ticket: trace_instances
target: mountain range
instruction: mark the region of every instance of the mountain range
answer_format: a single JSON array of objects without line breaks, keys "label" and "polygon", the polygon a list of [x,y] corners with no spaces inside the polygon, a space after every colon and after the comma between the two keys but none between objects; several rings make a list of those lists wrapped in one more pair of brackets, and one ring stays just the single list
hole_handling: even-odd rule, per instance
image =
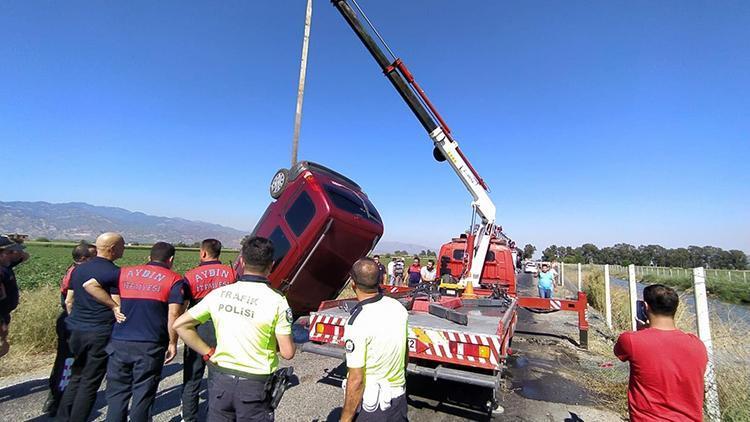
[{"label": "mountain range", "polygon": [[[226,246],[236,248],[247,232],[221,225],[177,218],[154,216],[139,212],[135,212],[120,208],[92,205],[80,202],[62,203],[34,202],[0,202],[0,233],[18,233],[28,235],[30,239],[43,238],[65,240],[94,240],[101,232],[114,231],[122,233],[127,242],[152,243],[159,241],[190,244],[209,237],[218,239]],[[433,248],[420,245],[395,241],[380,241],[375,250],[378,254],[399,250],[414,254]]]},{"label": "mountain range", "polygon": [[98,206],[77,202],[55,204],[46,202],[0,202],[0,233],[19,233],[28,235],[32,239],[43,237],[50,239],[81,240],[94,240],[101,232],[112,231],[122,233],[127,242],[152,243],[159,241],[190,244],[209,237],[218,239],[229,247],[238,247],[241,238],[248,233],[236,229],[216,224],[176,218],[154,216],[139,212],[133,212],[121,208]]}]

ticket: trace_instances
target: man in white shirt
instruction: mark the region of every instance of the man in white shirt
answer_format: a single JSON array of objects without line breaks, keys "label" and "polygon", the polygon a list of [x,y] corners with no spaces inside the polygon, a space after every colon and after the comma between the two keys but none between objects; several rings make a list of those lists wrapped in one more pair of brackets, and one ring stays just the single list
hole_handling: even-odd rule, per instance
[{"label": "man in white shirt", "polygon": [[436,269],[434,265],[434,260],[430,259],[427,263],[427,265],[422,267],[420,271],[421,281],[423,283],[433,283],[437,277],[437,273]]},{"label": "man in white shirt", "polygon": [[389,285],[394,285],[395,283],[395,276],[394,272],[397,258],[393,256],[387,265],[387,277],[386,284]]}]

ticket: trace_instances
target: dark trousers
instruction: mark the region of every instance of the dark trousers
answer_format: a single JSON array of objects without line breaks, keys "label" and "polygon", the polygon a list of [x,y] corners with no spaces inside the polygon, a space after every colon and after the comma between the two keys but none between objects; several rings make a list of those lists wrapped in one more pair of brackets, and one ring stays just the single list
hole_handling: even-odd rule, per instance
[{"label": "dark trousers", "polygon": [[110,331],[96,332],[71,330],[69,345],[74,355],[74,360],[70,379],[62,398],[56,418],[61,421],[83,422],[88,419],[95,402],[97,393],[106,371],[108,355],[105,349],[110,337]]},{"label": "dark trousers", "polygon": [[[167,345],[162,343],[138,342],[112,340],[106,350],[110,353],[109,363],[107,367],[107,382],[106,395],[108,408],[106,420],[110,422],[124,422],[128,420],[128,414],[132,422],[151,421],[151,413],[161,376]],[[132,397],[132,404],[128,413],[128,404]]]},{"label": "dark trousers", "polygon": [[408,406],[406,393],[400,396],[391,400],[391,405],[388,409],[384,411],[379,408],[372,412],[367,412],[363,410],[360,410],[355,419],[358,422],[366,422],[370,421],[377,422],[397,422],[408,421]]},{"label": "dark trousers", "polygon": [[[182,417],[185,422],[195,422],[198,420],[199,398],[201,387],[201,383],[205,370],[206,365],[201,355],[185,345],[184,351],[183,368],[182,414]],[[209,319],[206,323],[200,324],[197,328],[198,333],[203,340],[211,347],[216,347],[216,342],[213,322]]]},{"label": "dark trousers", "polygon": [[266,399],[265,387],[266,381],[234,377],[212,370],[209,377],[209,401],[208,422],[214,422],[235,421],[270,422],[274,421],[274,413]]},{"label": "dark trousers", "polygon": [[67,312],[63,311],[58,317],[56,323],[57,345],[56,356],[50,376],[49,381],[50,395],[55,409],[60,401],[71,374],[71,369],[74,356],[71,351],[68,343],[70,336],[70,331],[66,328],[65,320],[67,317]]}]

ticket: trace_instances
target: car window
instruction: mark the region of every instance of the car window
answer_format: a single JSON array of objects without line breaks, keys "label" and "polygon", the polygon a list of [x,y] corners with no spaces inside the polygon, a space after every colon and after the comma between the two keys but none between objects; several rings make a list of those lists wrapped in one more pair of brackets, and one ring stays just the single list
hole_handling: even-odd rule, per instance
[{"label": "car window", "polygon": [[488,251],[486,255],[485,262],[494,262],[495,260],[495,253],[492,251]]},{"label": "car window", "polygon": [[274,263],[272,271],[282,262],[285,256],[289,250],[291,246],[290,242],[285,235],[280,227],[276,227],[269,237],[273,244],[274,248],[274,255],[273,257]]},{"label": "car window", "polygon": [[370,215],[362,200],[359,197],[349,190],[332,185],[326,185],[325,189],[327,193],[336,207],[355,215],[358,215],[365,218],[370,218]]},{"label": "car window", "polygon": [[315,214],[315,206],[311,198],[305,191],[302,191],[298,198],[294,202],[285,214],[285,219],[290,228],[295,235],[300,236],[308,226]]},{"label": "car window", "polygon": [[463,249],[455,249],[453,252],[453,259],[456,260],[463,260],[465,250]]}]

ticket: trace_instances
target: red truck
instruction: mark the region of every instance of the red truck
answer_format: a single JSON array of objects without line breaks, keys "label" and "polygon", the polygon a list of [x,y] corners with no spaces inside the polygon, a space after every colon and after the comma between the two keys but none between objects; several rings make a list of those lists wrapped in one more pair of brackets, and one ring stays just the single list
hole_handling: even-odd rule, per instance
[{"label": "red truck", "polygon": [[[532,308],[538,312],[566,310],[577,312],[582,345],[586,346],[588,325],[586,319],[586,297],[582,292],[574,299],[549,299],[518,297],[515,275],[515,261],[510,243],[495,224],[495,206],[488,194],[489,188],[459,148],[448,127],[404,63],[394,56],[376,30],[372,28],[381,43],[375,41],[346,0],[332,0],[334,5],[376,61],[385,75],[428,133],[434,144],[433,156],[440,162],[447,161],[472,196],[473,221],[467,236],[454,239],[441,248],[439,266],[449,278],[438,286],[426,283],[415,288],[383,285],[384,293],[400,300],[409,311],[408,373],[482,386],[492,389],[493,394],[486,407],[490,413],[501,410],[499,397],[503,382],[502,375],[511,346],[520,307]],[[353,299],[324,301],[309,317],[308,333],[310,341],[302,345],[302,350],[327,356],[344,357],[342,340],[350,310],[357,301]],[[381,45],[391,54],[390,60],[383,51]],[[366,22],[371,26],[371,21],[364,16]]]}]

